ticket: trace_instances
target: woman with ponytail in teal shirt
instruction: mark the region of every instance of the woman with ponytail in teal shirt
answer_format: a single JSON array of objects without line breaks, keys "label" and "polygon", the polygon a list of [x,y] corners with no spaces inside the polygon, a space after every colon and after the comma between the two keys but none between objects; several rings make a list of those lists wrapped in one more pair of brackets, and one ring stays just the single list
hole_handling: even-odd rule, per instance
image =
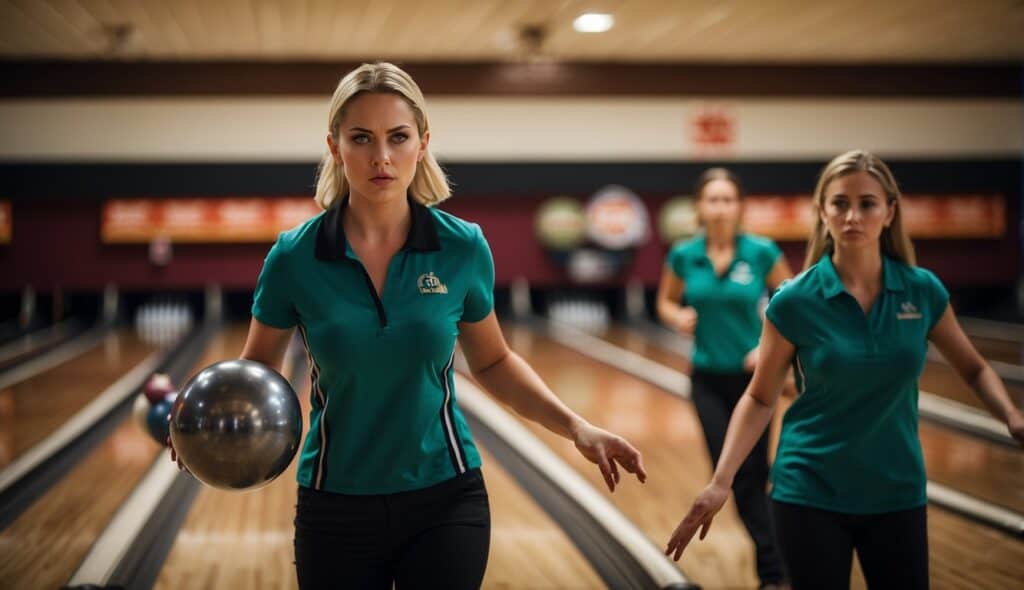
[{"label": "woman with ponytail in teal shirt", "polygon": [[[704,231],[696,237],[673,247],[668,254],[658,294],[658,311],[662,321],[679,332],[695,335],[692,358],[691,394],[699,417],[713,464],[718,463],[730,417],[749,381],[757,358],[757,350],[762,320],[758,305],[766,289],[773,289],[792,274],[777,245],[769,239],[739,231],[742,212],[742,191],[738,178],[725,168],[712,168],[702,174],[695,187],[698,215]],[[758,577],[765,588],[780,584],[784,577],[773,534],[769,507],[765,491],[768,477],[768,436],[763,434],[738,472],[732,487],[740,517],[754,542]]]}]

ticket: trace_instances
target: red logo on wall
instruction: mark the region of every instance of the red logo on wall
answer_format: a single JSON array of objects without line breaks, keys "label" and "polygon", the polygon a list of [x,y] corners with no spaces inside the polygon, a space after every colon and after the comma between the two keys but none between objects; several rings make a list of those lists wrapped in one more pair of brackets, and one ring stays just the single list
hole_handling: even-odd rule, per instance
[{"label": "red logo on wall", "polygon": [[719,153],[730,150],[734,145],[736,138],[736,119],[730,108],[720,105],[705,105],[698,108],[692,122],[692,137],[696,153],[703,153],[708,152]]}]

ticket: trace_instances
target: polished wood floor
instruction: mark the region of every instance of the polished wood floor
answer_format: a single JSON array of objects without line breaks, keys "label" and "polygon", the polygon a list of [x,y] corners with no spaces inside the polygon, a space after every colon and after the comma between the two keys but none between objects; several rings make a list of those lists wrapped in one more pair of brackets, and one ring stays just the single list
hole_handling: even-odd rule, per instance
[{"label": "polished wood floor", "polygon": [[[1019,512],[1024,512],[1024,452],[968,436],[947,428],[922,421],[919,430],[929,478],[934,481]],[[622,325],[612,327],[602,336],[611,342],[669,366],[678,365],[679,361],[672,358],[678,356]],[[921,381],[923,390],[926,380],[945,384],[933,393],[947,393],[957,387],[967,387],[948,366],[937,363],[928,363]],[[791,401],[783,398],[772,429],[773,450],[776,445],[781,416]],[[977,401],[977,397],[968,391],[968,395]]]},{"label": "polished wood floor", "polygon": [[[95,540],[152,464],[163,448],[128,418],[105,440],[7,528],[0,533],[0,587],[25,589],[58,588],[64,585],[78,567]],[[115,377],[131,369],[145,352],[145,347],[130,334],[122,333],[116,337],[123,339],[116,352],[99,357],[97,371]],[[224,358],[224,350],[237,350],[244,340],[244,332],[236,331],[217,336],[194,370]],[[51,377],[46,380],[51,386],[73,388],[79,380],[87,381],[88,369],[83,367],[75,371],[61,372],[67,381]],[[78,409],[90,400],[83,390],[78,396],[61,396],[56,399]],[[74,413],[55,401],[53,409],[55,414],[69,416]],[[93,389],[92,395],[99,394],[103,387]]]},{"label": "polished wood floor", "polygon": [[[511,347],[526,359],[564,402],[589,421],[625,437],[642,452],[649,477],[645,485],[633,479],[623,481],[613,494],[608,493],[597,467],[582,458],[571,443],[530,422],[523,422],[611,501],[659,547],[663,548],[689,503],[710,479],[711,467],[698,421],[692,404],[671,396],[640,380],[615,370],[561,346],[525,327],[508,324],[504,327]],[[753,545],[740,522],[731,500],[715,522],[713,531],[704,542],[693,544],[679,563],[686,577],[707,588],[757,588],[754,570]]]},{"label": "polished wood floor", "polygon": [[49,435],[129,370],[154,351],[153,347],[140,341],[132,330],[122,329],[111,333],[93,349],[50,370],[0,391],[0,469]]},{"label": "polished wood floor", "polygon": [[[641,381],[583,357],[524,327],[507,325],[508,340],[570,406],[595,423],[626,436],[642,450],[651,477],[646,485],[626,480],[613,495],[606,492],[596,467],[585,461],[567,441],[527,422],[533,431],[642,529],[656,546],[662,546],[691,500],[710,478],[710,464],[693,406]],[[160,452],[160,447],[128,420],[0,535],[0,588],[55,588],[65,583],[100,532]],[[295,586],[292,545],[295,487],[293,467],[270,486],[246,495],[202,488],[155,584],[161,588],[290,588]],[[598,588],[602,583],[568,538],[483,448],[492,512],[492,546],[484,588]],[[38,433],[9,434],[25,420],[49,432],[152,351],[124,331],[86,356],[95,366],[57,367],[32,384],[33,396],[11,388],[0,395],[0,439],[13,457],[14,448],[27,448]],[[933,588],[1011,588],[1024,579],[1024,543],[938,509],[929,509],[929,537]],[[930,478],[1010,506],[1022,506],[1021,454],[975,441],[937,427],[921,427]],[[685,575],[707,588],[756,588],[752,546],[730,503],[717,520],[707,541],[696,543],[680,563]],[[684,361],[629,330],[616,329],[607,338],[653,359],[683,369]],[[219,334],[196,368],[237,355],[244,341],[245,326],[233,326]],[[49,401],[50,417],[36,405],[44,391],[58,391]],[[855,570],[852,587],[863,588],[863,580]]]},{"label": "polished wood floor", "polygon": [[[937,508],[929,508],[929,533],[930,569],[934,588],[1006,588],[1009,580],[1024,581],[1024,543]],[[1019,511],[1024,507],[1024,452],[974,439],[947,429],[922,423],[920,431],[929,479]],[[675,355],[634,331],[621,326],[615,326],[602,336],[611,342],[665,364],[680,363],[671,358]],[[777,421],[790,402],[783,397]],[[855,571],[854,586],[864,583]]]},{"label": "polished wood floor", "polygon": [[[1024,365],[1024,343],[982,337],[973,335],[968,335],[974,345],[983,356],[988,359],[1016,365]],[[1024,332],[1024,326],[1020,329]]]},{"label": "polished wood floor", "polygon": [[[980,400],[952,367],[944,363],[928,360],[919,382],[920,389],[988,412],[988,408]],[[1024,408],[1024,386],[1015,382],[1003,381],[1013,402],[1020,408]]]}]

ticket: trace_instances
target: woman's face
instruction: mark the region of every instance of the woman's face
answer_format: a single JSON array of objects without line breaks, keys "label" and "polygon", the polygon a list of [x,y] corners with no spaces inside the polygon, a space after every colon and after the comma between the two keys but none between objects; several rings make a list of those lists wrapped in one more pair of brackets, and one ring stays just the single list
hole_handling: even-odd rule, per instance
[{"label": "woman's face", "polygon": [[705,226],[712,231],[721,229],[734,230],[739,223],[742,209],[740,196],[737,188],[731,181],[720,179],[710,181],[704,186],[697,203],[697,211]]},{"label": "woman's face", "polygon": [[420,136],[412,107],[401,96],[387,93],[366,93],[347,102],[345,115],[338,125],[336,142],[329,134],[327,141],[336,162],[342,165],[353,195],[379,201],[398,197],[404,198],[416,172],[418,163],[425,155],[430,133]]},{"label": "woman's face", "polygon": [[895,204],[890,204],[882,186],[876,178],[866,171],[857,171],[834,179],[825,187],[824,200],[820,212],[823,221],[837,246],[849,248],[854,248],[878,245],[883,230],[891,224],[896,210]]}]

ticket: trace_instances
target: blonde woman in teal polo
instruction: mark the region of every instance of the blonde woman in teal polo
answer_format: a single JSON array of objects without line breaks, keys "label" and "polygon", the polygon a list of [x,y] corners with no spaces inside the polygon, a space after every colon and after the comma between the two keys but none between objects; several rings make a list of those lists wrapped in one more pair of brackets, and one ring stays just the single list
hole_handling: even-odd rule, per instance
[{"label": "blonde woman in teal polo", "polygon": [[869,588],[928,589],[928,566],[925,469],[917,431],[917,382],[924,365],[928,342],[932,342],[1016,439],[1024,445],[1024,416],[1011,402],[1003,383],[966,338],[948,302],[947,291],[933,273],[915,266],[914,250],[902,227],[900,194],[890,170],[880,159],[865,151],[852,151],[838,156],[824,168],[813,197],[817,226],[808,247],[807,270],[778,290],[769,303],[756,372],[730,423],[723,453],[713,478],[675,530],[666,551],[677,559],[699,528],[703,538],[725,501],[736,470],[767,426],[790,365],[794,365],[800,395],[786,413],[772,475],[773,510],[781,548],[794,589],[845,588],[849,585],[852,555],[856,551]]},{"label": "blonde woman in teal polo", "polygon": [[312,361],[311,425],[299,458],[295,546],[296,567],[300,588],[478,588],[488,557],[490,518],[486,489],[479,470],[480,457],[459,407],[452,373],[455,344],[460,343],[474,378],[494,396],[527,418],[572,441],[584,457],[598,465],[610,490],[614,490],[622,468],[645,480],[640,454],[622,438],[591,425],[567,408],[520,357],[507,348],[493,310],[494,269],[490,249],[479,227],[432,207],[450,196],[446,177],[428,150],[430,135],[423,95],[409,75],[392,64],[365,64],[344,77],[333,94],[326,128],[328,149],[320,168],[316,202],[326,211],[294,229],[283,233],[268,254],[257,285],[249,336],[241,357],[279,367],[289,335],[297,327]]},{"label": "blonde woman in teal polo", "polygon": [[[762,321],[759,304],[766,290],[774,289],[791,276],[789,267],[776,244],[769,239],[740,231],[742,215],[742,189],[738,178],[726,168],[710,168],[699,177],[694,190],[698,215],[703,231],[693,239],[675,245],[668,254],[658,292],[657,309],[662,321],[679,332],[695,336],[692,357],[691,392],[713,465],[718,464],[731,414],[749,382],[756,362]],[[738,512],[755,545],[757,575],[764,589],[779,585],[785,577],[775,542],[766,490],[768,475],[768,435],[763,434],[741,467],[732,485]]]}]

